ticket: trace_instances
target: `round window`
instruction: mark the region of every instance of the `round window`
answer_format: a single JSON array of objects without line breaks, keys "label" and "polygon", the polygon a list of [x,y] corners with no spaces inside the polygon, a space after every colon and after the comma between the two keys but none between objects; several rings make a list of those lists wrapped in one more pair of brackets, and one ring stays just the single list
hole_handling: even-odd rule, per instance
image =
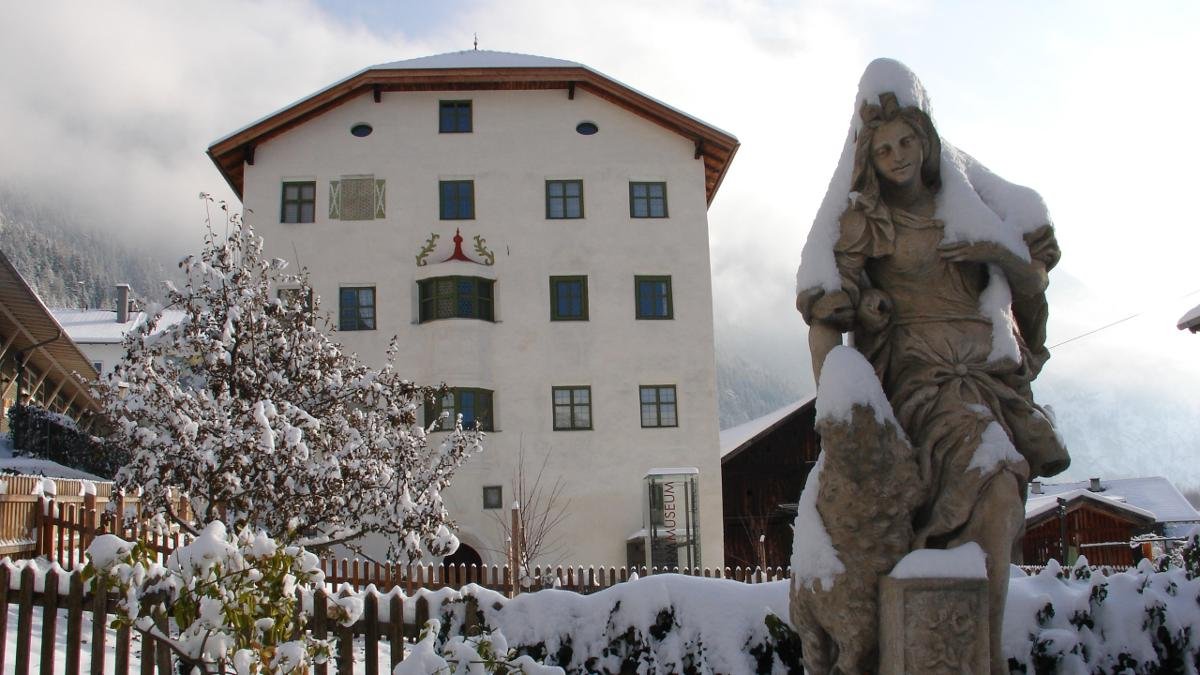
[{"label": "round window", "polygon": [[589,121],[585,121],[577,124],[576,130],[579,134],[586,135],[592,135],[598,133],[598,126],[594,123]]},{"label": "round window", "polygon": [[351,129],[351,134],[356,137],[366,137],[372,133],[373,129],[371,125],[364,123],[355,124]]}]

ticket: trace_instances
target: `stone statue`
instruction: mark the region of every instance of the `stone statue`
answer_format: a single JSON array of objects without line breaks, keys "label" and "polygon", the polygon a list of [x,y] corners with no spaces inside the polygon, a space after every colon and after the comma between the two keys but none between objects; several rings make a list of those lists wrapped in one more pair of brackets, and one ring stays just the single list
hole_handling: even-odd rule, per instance
[{"label": "stone statue", "polygon": [[[1045,206],[1036,192],[1001,180],[969,156],[940,139],[929,114],[927,96],[913,73],[895,61],[877,60],[863,75],[847,145],[803,253],[796,305],[810,327],[810,349],[818,382],[827,355],[850,332],[852,345],[870,363],[915,456],[918,478],[904,481],[913,497],[911,549],[952,547],[974,541],[986,552],[992,673],[1008,673],[999,645],[1012,548],[1023,527],[1025,487],[1031,476],[1053,476],[1066,468],[1070,461],[1047,411],[1033,402],[1030,385],[1049,356],[1045,344],[1047,272],[1059,261],[1059,251]],[[818,502],[823,520],[837,520],[840,506]],[[823,454],[838,454],[829,444],[846,434],[823,438]],[[880,429],[868,429],[863,438],[878,438]],[[843,560],[860,554],[838,550]]]}]

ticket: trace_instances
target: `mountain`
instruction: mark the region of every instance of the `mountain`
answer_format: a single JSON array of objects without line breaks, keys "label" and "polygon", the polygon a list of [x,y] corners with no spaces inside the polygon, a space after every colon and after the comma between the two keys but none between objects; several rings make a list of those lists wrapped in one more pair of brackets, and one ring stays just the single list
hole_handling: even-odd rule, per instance
[{"label": "mountain", "polygon": [[717,378],[719,425],[721,429],[726,429],[769,413],[796,401],[806,394],[800,390],[800,385],[793,379],[784,379],[775,371],[771,371],[752,363],[739,354],[727,349],[717,348]]},{"label": "mountain", "polygon": [[133,289],[133,297],[154,301],[162,300],[163,279],[179,279],[178,270],[124,243],[119,237],[90,229],[81,217],[54,206],[36,202],[13,192],[0,190],[0,249],[49,307],[112,308],[115,300],[114,285],[127,282]]}]

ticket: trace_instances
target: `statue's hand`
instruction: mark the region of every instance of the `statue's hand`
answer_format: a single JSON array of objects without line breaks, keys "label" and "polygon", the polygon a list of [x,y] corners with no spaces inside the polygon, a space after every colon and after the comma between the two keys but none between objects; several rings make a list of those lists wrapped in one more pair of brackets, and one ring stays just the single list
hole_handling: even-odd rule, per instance
[{"label": "statue's hand", "polygon": [[943,259],[955,262],[966,262],[987,263],[1003,265],[1012,261],[1017,257],[1008,248],[996,242],[981,241],[979,242],[958,242],[939,245],[939,250]]}]

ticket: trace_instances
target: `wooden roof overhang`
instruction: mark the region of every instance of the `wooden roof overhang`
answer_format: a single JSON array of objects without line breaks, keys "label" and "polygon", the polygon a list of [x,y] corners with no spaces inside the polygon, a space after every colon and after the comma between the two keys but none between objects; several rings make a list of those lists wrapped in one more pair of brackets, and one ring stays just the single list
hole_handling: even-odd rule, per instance
[{"label": "wooden roof overhang", "polygon": [[707,203],[711,203],[740,144],[735,137],[585,67],[480,67],[431,69],[383,68],[367,69],[300,101],[214,143],[207,152],[238,197],[243,198],[244,163],[252,164],[256,146],[363,94],[371,93],[378,103],[385,92],[421,91],[522,90],[564,90],[572,99],[576,91],[586,91],[683,136],[695,143],[695,158],[704,160]]},{"label": "wooden roof overhang", "polygon": [[2,357],[7,366],[18,352],[24,353],[26,370],[32,369],[38,379],[45,378],[41,388],[47,394],[56,391],[74,408],[84,411],[99,412],[99,404],[92,396],[89,386],[75,377],[75,372],[87,380],[94,380],[99,376],[90,361],[67,335],[41,300],[4,255],[0,252],[0,347],[4,348]]},{"label": "wooden roof overhang", "polygon": [[[1097,498],[1089,499],[1082,496],[1077,496],[1068,500],[1066,505],[1067,515],[1080,510],[1089,510],[1105,514],[1118,520],[1130,523],[1139,527],[1147,527],[1157,523],[1156,519],[1122,507],[1117,503],[1105,503],[1104,498]],[[1048,521],[1058,518],[1056,507],[1026,519],[1026,531],[1030,530]]]}]

